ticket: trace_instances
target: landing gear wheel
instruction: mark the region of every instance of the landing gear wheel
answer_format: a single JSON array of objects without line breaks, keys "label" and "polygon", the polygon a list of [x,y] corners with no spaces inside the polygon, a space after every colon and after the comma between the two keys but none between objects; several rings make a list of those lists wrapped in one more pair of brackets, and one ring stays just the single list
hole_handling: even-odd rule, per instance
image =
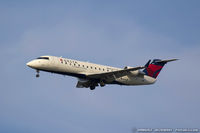
[{"label": "landing gear wheel", "polygon": [[95,86],[90,86],[90,90],[94,90],[95,88]]},{"label": "landing gear wheel", "polygon": [[36,75],[37,79],[40,75],[39,74],[39,70],[36,70],[37,74]]},{"label": "landing gear wheel", "polygon": [[99,83],[101,87],[104,87],[105,85],[106,84],[102,81],[99,82],[101,83]]},{"label": "landing gear wheel", "polygon": [[37,79],[40,75],[38,74],[36,74]]}]

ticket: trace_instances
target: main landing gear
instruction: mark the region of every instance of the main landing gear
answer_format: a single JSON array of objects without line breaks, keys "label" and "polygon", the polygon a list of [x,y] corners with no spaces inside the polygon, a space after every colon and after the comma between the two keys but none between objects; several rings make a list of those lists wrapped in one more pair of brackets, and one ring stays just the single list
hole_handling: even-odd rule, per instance
[{"label": "main landing gear", "polygon": [[40,75],[39,74],[39,70],[36,70],[36,74],[37,72],[36,77],[37,79]]},{"label": "main landing gear", "polygon": [[95,86],[90,86],[90,90],[94,90],[95,88]]},{"label": "main landing gear", "polygon": [[101,83],[99,83],[101,87],[104,87],[105,85],[106,84],[102,81],[99,82]]},{"label": "main landing gear", "polygon": [[102,87],[104,87],[106,84],[102,81],[100,81],[99,84],[98,86],[98,84],[97,82],[92,83],[90,87],[90,90],[94,90],[97,85],[98,87],[100,85]]}]

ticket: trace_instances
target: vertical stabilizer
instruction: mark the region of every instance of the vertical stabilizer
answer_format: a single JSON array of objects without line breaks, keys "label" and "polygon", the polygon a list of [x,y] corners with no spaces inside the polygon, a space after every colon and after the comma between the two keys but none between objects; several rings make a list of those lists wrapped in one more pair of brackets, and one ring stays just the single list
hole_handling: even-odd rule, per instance
[{"label": "vertical stabilizer", "polygon": [[156,78],[157,78],[157,77],[164,66],[167,62],[174,61],[178,59],[165,60],[155,59],[151,62],[151,60],[149,60],[147,64],[145,66],[146,68],[142,71],[147,75],[151,77]]}]

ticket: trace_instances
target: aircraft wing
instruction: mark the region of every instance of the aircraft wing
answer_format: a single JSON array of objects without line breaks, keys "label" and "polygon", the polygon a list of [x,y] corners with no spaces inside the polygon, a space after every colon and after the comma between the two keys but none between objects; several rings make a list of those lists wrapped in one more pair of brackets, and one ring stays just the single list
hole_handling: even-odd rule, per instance
[{"label": "aircraft wing", "polygon": [[134,71],[145,68],[144,66],[139,66],[141,67],[137,67],[125,69],[115,71],[109,72],[104,73],[92,74],[87,75],[88,78],[95,79],[105,79],[111,81],[124,76],[128,75],[130,71]]}]

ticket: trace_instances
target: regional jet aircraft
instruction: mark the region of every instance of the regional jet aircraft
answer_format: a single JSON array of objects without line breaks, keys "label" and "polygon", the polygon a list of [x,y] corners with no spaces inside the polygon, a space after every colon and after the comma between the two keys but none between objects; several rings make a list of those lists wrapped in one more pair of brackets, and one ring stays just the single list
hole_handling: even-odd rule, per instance
[{"label": "regional jet aircraft", "polygon": [[42,71],[54,73],[71,76],[79,78],[76,87],[79,88],[89,88],[93,90],[98,86],[100,85],[102,87],[106,85],[107,84],[130,85],[147,85],[152,84],[156,82],[156,79],[161,70],[166,63],[169,62],[177,60],[177,59],[166,60],[154,59],[153,61],[149,60],[146,64],[145,66],[133,67],[131,67],[127,66],[123,68],[119,68],[101,65],[92,63],[69,59],[60,57],[50,56],[42,56],[27,63],[27,67],[28,66],[36,70],[37,74],[36,73],[36,77],[39,77],[39,72]]}]

